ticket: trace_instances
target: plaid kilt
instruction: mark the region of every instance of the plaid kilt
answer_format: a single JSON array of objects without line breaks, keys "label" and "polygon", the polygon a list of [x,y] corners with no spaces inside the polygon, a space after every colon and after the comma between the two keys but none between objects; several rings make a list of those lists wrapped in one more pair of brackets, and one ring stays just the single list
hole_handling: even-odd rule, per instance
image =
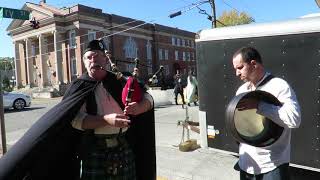
[{"label": "plaid kilt", "polygon": [[82,169],[81,180],[136,180],[136,171],[135,166],[134,155],[127,141],[124,136],[123,132],[119,137],[118,134],[112,135],[95,135],[96,139],[95,145],[91,148],[88,154],[82,161]]}]

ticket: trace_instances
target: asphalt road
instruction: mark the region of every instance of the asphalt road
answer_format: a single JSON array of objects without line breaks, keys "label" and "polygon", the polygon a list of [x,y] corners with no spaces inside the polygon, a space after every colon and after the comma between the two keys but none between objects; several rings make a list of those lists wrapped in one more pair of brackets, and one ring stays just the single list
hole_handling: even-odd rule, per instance
[{"label": "asphalt road", "polygon": [[4,113],[5,123],[6,135],[7,143],[9,146],[14,144],[38,119],[50,109],[54,106],[61,101],[61,98],[53,98],[51,99],[33,99],[30,107],[28,107],[21,111],[17,111],[13,109],[5,110]]}]

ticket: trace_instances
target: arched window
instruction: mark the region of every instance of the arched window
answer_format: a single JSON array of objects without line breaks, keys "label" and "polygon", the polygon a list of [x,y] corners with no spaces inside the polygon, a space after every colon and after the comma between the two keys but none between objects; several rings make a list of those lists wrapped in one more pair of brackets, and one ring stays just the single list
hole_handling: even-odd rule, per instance
[{"label": "arched window", "polygon": [[104,47],[108,50],[110,50],[110,38],[105,36],[105,37],[102,38],[103,41],[106,47]]},{"label": "arched window", "polygon": [[125,57],[128,58],[135,58],[137,57],[137,53],[138,49],[136,43],[133,39],[132,37],[129,37],[126,41],[124,45],[123,49],[125,52]]}]

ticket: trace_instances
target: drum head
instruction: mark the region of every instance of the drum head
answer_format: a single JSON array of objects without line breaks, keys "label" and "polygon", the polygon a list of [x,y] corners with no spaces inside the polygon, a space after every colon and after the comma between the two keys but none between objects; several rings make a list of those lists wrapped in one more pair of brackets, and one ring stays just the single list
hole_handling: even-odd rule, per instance
[{"label": "drum head", "polygon": [[228,130],[237,141],[249,144],[254,146],[261,147],[270,145],[276,141],[281,135],[283,131],[283,127],[278,125],[269,119],[263,116],[256,113],[257,109],[252,109],[244,110],[240,111],[236,108],[238,103],[245,98],[254,98],[260,101],[263,101],[279,106],[283,105],[272,95],[264,91],[253,91],[249,92],[240,94],[232,99],[227,108],[226,115],[226,124]]}]

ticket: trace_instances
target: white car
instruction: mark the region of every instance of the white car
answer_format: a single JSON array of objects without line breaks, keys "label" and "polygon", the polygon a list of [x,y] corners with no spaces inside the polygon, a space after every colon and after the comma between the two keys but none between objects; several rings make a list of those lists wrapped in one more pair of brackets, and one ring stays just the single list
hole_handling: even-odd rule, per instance
[{"label": "white car", "polygon": [[28,95],[27,95],[20,93],[6,92],[6,90],[3,94],[3,104],[5,109],[13,108],[17,110],[21,110],[25,108],[25,107],[29,107],[31,104],[31,97]]}]

